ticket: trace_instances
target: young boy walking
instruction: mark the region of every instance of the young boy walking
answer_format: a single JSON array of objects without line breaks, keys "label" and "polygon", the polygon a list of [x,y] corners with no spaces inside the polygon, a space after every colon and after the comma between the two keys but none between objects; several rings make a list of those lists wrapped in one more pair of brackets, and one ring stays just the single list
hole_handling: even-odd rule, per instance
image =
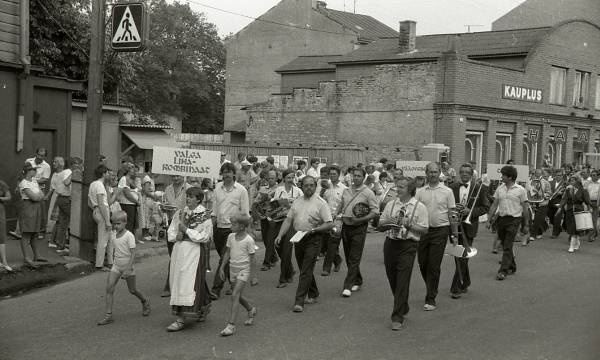
[{"label": "young boy walking", "polygon": [[[257,284],[256,274],[255,243],[253,239],[247,232],[247,227],[251,224],[251,219],[248,215],[239,214],[234,216],[230,219],[232,233],[228,236],[226,246],[226,251],[223,258],[223,264],[229,262],[230,266],[230,280],[232,284],[233,290],[231,297],[232,302],[230,318],[225,328],[220,332],[221,336],[229,336],[234,334],[236,330],[235,326],[239,305],[240,304],[248,311],[248,318],[244,324],[247,325],[252,325],[257,312],[256,307],[252,306],[242,294],[246,283],[251,279],[251,287]],[[219,276],[224,280],[225,276],[222,266],[219,270]]]},{"label": "young boy walking", "polygon": [[136,278],[133,266],[135,255],[136,242],[134,236],[130,231],[126,230],[127,218],[127,213],[123,211],[118,211],[113,214],[111,221],[114,232],[111,237],[114,244],[114,263],[108,274],[106,293],[106,313],[104,318],[97,323],[99,325],[105,325],[113,322],[112,314],[114,293],[115,287],[120,278],[125,279],[130,293],[137,297],[142,302],[142,315],[147,317],[150,313],[150,303],[136,288]]}]

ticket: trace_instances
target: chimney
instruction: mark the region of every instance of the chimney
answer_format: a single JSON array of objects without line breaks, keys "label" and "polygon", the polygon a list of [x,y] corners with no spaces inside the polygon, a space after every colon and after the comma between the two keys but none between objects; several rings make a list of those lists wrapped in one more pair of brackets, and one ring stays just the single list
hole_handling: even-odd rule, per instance
[{"label": "chimney", "polygon": [[399,49],[401,53],[405,53],[412,52],[416,50],[416,22],[411,20],[400,21],[399,40]]},{"label": "chimney", "polygon": [[325,1],[317,0],[313,0],[311,1],[312,5],[312,8],[317,9],[325,9],[327,5]]}]

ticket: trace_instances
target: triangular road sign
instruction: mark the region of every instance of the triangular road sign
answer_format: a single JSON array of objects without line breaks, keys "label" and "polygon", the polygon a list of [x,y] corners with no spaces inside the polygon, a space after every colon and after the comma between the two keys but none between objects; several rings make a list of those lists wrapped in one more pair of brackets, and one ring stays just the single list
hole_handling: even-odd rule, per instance
[{"label": "triangular road sign", "polygon": [[142,41],[137,27],[134,19],[128,6],[127,6],[119,23],[118,28],[113,37],[112,42],[115,44],[138,43]]}]

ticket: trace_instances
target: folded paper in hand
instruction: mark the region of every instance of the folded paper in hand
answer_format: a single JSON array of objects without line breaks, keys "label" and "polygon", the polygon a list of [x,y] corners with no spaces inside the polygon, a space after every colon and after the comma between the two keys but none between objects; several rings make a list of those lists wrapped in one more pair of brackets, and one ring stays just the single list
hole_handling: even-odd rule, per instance
[{"label": "folded paper in hand", "polygon": [[293,237],[290,240],[291,243],[297,243],[301,241],[304,236],[309,232],[307,231],[297,231]]}]

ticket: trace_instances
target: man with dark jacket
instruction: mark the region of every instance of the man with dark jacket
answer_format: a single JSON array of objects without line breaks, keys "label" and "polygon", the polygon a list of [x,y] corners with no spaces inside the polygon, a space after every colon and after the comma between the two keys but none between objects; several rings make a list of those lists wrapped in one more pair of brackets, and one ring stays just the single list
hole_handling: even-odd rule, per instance
[{"label": "man with dark jacket", "polygon": [[[471,247],[478,230],[478,220],[481,215],[487,214],[490,205],[488,197],[488,188],[480,182],[475,182],[473,175],[473,169],[471,164],[466,163],[461,166],[459,170],[459,174],[460,182],[452,183],[450,187],[453,193],[461,221],[461,234],[458,241],[460,245]],[[467,258],[455,258],[456,268],[451,287],[451,297],[455,299],[460,298],[462,293],[466,293],[471,283],[470,278]]]}]

